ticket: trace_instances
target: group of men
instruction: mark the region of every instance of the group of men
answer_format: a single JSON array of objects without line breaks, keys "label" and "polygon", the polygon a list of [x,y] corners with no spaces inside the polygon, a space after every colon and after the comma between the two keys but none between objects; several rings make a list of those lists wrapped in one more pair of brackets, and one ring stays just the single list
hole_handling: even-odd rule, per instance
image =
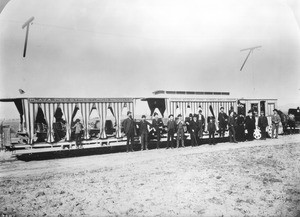
[{"label": "group of men", "polygon": [[[184,121],[181,114],[178,115],[176,122],[173,114],[169,115],[166,127],[167,133],[167,148],[174,148],[174,135],[177,134],[176,139],[176,147],[179,148],[180,146],[185,147],[185,130],[189,131],[191,142],[191,146],[196,146],[200,145],[205,127],[205,119],[200,108],[199,114],[190,115],[188,119]],[[224,138],[225,132],[227,129],[229,132],[229,141],[234,143],[254,140],[254,132],[256,128],[256,122],[254,113],[252,110],[248,110],[248,114],[245,118],[243,115],[237,115],[231,107],[228,115],[224,112],[224,108],[222,106],[218,115],[219,138]],[[148,122],[145,115],[142,116],[142,120],[139,122],[135,122],[130,111],[128,111],[127,116],[123,123],[124,131],[127,138],[127,151],[133,151],[134,138],[136,133],[136,129],[138,129],[141,141],[141,150],[148,150],[148,137],[150,130],[154,131],[157,139],[156,146],[157,150],[160,146],[162,129],[164,128],[164,122],[159,118],[157,113],[154,113],[154,117],[151,124]],[[215,145],[215,134],[217,130],[214,116],[210,116],[208,120],[207,130],[209,135],[209,145]],[[261,132],[261,139],[266,140],[266,129],[268,126],[268,120],[263,111],[261,111],[261,115],[258,119],[258,126]],[[276,109],[273,110],[274,114],[272,117],[272,138],[274,138],[274,131],[276,131],[276,139],[278,136],[278,130],[280,119]]]},{"label": "group of men", "polygon": [[[220,133],[220,137],[224,137],[224,133],[228,124],[229,136],[230,142],[237,142],[250,141],[254,140],[254,134],[256,126],[255,112],[249,109],[248,114],[245,118],[242,114],[237,115],[233,110],[230,110],[229,117],[224,112],[224,108],[222,108],[218,118],[219,122]],[[269,125],[268,120],[266,116],[264,111],[261,111],[261,115],[258,117],[258,121],[257,125],[260,131],[261,136],[261,140],[265,140],[267,134],[266,130]],[[279,138],[278,137],[278,130],[281,119],[276,109],[273,110],[274,113],[271,118],[272,126],[272,138]],[[276,133],[274,137],[274,132]]]},{"label": "group of men", "polygon": [[[189,120],[184,120],[181,114],[177,115],[177,120],[174,119],[174,115],[170,115],[166,126],[167,132],[167,149],[174,148],[174,137],[175,133],[177,134],[176,139],[176,147],[179,148],[180,146],[185,147],[185,134],[186,127],[191,137],[191,145],[195,146],[200,144],[200,139],[202,138],[205,125],[205,119],[200,110],[198,115],[190,115]],[[142,120],[136,123],[132,117],[132,113],[128,110],[127,117],[123,123],[124,132],[127,137],[127,152],[133,150],[134,137],[136,133],[136,129],[138,129],[140,137],[141,143],[141,150],[148,150],[148,137],[150,130],[154,131],[157,139],[156,146],[157,150],[160,146],[161,138],[161,134],[164,127],[163,121],[159,118],[157,113],[154,113],[154,118],[151,125],[146,119],[146,115],[142,115]],[[214,127],[214,131],[217,129]]]}]

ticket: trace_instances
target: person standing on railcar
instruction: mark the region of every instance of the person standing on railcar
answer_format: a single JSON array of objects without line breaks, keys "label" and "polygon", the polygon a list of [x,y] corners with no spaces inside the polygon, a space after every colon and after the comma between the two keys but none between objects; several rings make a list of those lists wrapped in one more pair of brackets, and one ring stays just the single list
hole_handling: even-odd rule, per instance
[{"label": "person standing on railcar", "polygon": [[127,152],[129,151],[133,152],[134,137],[135,133],[135,123],[132,117],[132,114],[129,110],[127,113],[127,117],[124,121],[123,123],[124,129],[125,134],[127,138],[127,145],[126,143],[127,148]]},{"label": "person standing on railcar", "polygon": [[254,139],[253,135],[255,128],[255,116],[254,118],[252,110],[249,110],[248,113],[248,115],[245,120],[245,127],[247,131],[247,139],[248,141],[252,141]]},{"label": "person standing on railcar", "polygon": [[181,143],[182,147],[186,147],[184,145],[184,129],[185,123],[182,119],[182,115],[180,114],[178,115],[177,130],[177,148],[179,148],[180,141],[181,139]]},{"label": "person standing on railcar", "polygon": [[155,112],[154,114],[154,118],[152,122],[152,127],[154,128],[156,136],[157,136],[157,146],[156,148],[158,149],[160,145],[161,135],[161,131],[163,127],[163,123],[161,119],[158,117],[158,113]]},{"label": "person standing on railcar", "polygon": [[75,128],[75,135],[76,147],[78,148],[82,148],[82,143],[81,139],[82,135],[82,131],[84,128],[80,120],[81,119],[76,119],[75,123],[76,124],[72,127]]},{"label": "person standing on railcar", "polygon": [[228,117],[226,113],[224,111],[224,107],[221,107],[220,110],[219,117],[218,115],[219,129],[220,137],[224,137],[226,128],[227,126],[227,121]]},{"label": "person standing on railcar", "polygon": [[[168,133],[167,140],[167,150],[169,147],[173,148],[174,146],[174,136],[176,128],[176,122],[175,122],[173,114],[170,114],[169,117],[169,119],[167,123],[167,135]],[[171,146],[169,145],[170,141],[171,138]]]},{"label": "person standing on railcar", "polygon": [[258,120],[258,127],[260,128],[261,134],[261,140],[266,140],[266,127],[268,126],[268,122],[267,118],[264,114],[264,111],[261,111],[261,115]]}]

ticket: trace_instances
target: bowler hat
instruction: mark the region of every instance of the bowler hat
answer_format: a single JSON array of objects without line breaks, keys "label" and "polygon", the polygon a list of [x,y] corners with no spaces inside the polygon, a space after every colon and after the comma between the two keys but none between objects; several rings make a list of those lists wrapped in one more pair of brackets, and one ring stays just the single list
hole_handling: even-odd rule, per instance
[{"label": "bowler hat", "polygon": [[142,115],[142,118],[146,118],[146,116],[144,115]]},{"label": "bowler hat", "polygon": [[175,115],[171,114],[168,116],[169,118],[174,116]]},{"label": "bowler hat", "polygon": [[129,111],[128,110],[127,115],[131,114],[131,111]]}]

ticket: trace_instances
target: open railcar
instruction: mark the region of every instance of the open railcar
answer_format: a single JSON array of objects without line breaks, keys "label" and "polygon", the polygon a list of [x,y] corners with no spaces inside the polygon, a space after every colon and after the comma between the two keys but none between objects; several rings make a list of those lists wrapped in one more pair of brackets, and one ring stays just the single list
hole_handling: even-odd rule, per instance
[{"label": "open railcar", "polygon": [[[277,99],[247,99],[227,98],[229,92],[206,92],[164,91],[156,91],[153,96],[142,98],[35,98],[31,97],[27,98],[12,98],[0,99],[3,102],[14,102],[20,114],[20,125],[19,129],[20,143],[26,144],[32,147],[39,147],[39,144],[47,144],[59,146],[62,144],[74,143],[72,127],[76,118],[80,118],[84,126],[83,139],[85,144],[108,144],[112,141],[120,145],[125,144],[125,139],[122,130],[122,120],[126,118],[127,111],[131,111],[134,118],[140,118],[136,113],[136,104],[147,102],[151,115],[157,109],[166,123],[167,118],[170,113],[176,117],[179,113],[185,118],[194,113],[198,114],[200,108],[206,119],[210,116],[218,116],[220,107],[224,107],[225,112],[228,114],[229,110],[233,108],[238,114],[246,115],[248,110],[252,109],[259,115],[262,110],[265,111],[266,116],[271,116],[273,109],[277,107]],[[90,116],[92,112],[96,113],[98,118],[92,120]],[[148,112],[146,111],[138,111],[140,115]]]}]

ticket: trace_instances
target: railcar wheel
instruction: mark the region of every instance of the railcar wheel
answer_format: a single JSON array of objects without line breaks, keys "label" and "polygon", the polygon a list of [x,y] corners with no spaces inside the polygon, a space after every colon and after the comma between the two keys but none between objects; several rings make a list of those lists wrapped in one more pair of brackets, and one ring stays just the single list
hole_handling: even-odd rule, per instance
[{"label": "railcar wheel", "polygon": [[272,126],[268,126],[266,129],[266,131],[271,139],[272,135]]},{"label": "railcar wheel", "polygon": [[255,129],[253,135],[254,138],[258,140],[259,139],[261,138],[261,131],[259,129]]}]

